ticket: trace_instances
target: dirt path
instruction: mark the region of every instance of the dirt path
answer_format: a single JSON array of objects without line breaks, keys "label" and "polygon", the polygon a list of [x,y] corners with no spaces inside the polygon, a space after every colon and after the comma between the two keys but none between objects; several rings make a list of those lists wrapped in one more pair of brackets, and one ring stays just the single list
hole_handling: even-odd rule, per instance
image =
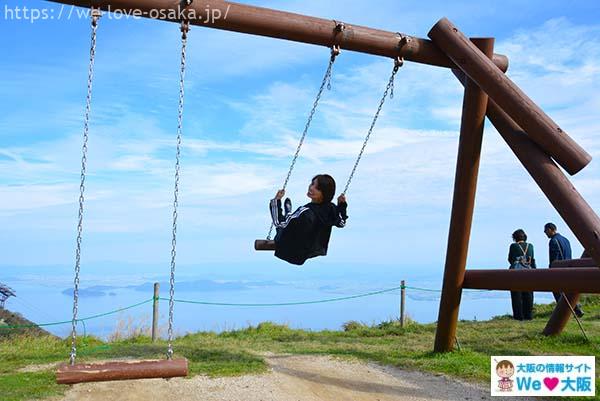
[{"label": "dirt path", "polygon": [[489,389],[481,388],[449,379],[445,377],[364,363],[343,361],[327,357],[317,356],[267,356],[266,359],[271,367],[271,372],[263,375],[249,375],[240,377],[211,379],[203,376],[198,376],[191,379],[174,379],[167,381],[161,379],[81,384],[73,386],[62,399],[66,401],[146,401],[150,400],[171,401],[313,401],[351,400],[356,401],[443,400],[491,400]]}]

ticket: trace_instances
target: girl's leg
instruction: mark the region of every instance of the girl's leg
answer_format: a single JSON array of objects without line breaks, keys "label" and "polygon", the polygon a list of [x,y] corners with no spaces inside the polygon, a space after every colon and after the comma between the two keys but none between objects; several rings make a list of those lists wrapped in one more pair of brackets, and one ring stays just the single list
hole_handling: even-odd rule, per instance
[{"label": "girl's leg", "polygon": [[283,229],[284,228],[276,227],[276,234],[274,238],[275,243],[277,244],[278,241],[281,236]]},{"label": "girl's leg", "polygon": [[271,215],[272,221],[275,226],[278,226],[281,222],[285,221],[285,217],[283,215],[281,208],[281,202],[276,199],[271,199],[269,203],[269,210]]}]

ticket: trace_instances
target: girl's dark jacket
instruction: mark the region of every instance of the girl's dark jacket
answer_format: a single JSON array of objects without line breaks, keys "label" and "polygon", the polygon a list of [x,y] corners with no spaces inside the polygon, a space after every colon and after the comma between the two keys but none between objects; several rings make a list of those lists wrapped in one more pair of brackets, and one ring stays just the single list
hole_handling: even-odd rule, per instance
[{"label": "girl's dark jacket", "polygon": [[294,212],[283,218],[280,200],[272,199],[270,205],[271,212],[274,217],[274,221],[280,221],[276,224],[277,232],[275,239],[276,247],[275,256],[292,264],[301,265],[309,258],[326,255],[333,225],[342,229],[345,225],[347,218],[347,202],[336,205],[332,203],[309,203],[299,208]]}]

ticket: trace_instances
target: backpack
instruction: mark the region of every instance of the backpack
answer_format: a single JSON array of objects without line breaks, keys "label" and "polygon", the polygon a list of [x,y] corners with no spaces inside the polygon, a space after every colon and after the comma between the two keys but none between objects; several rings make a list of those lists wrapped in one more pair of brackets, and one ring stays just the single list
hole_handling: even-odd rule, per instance
[{"label": "backpack", "polygon": [[522,256],[518,256],[512,264],[510,268],[515,270],[530,269],[532,268],[532,259],[527,257],[527,252],[529,245],[528,243],[524,251],[520,244],[519,243],[519,247],[523,253],[523,255]]}]

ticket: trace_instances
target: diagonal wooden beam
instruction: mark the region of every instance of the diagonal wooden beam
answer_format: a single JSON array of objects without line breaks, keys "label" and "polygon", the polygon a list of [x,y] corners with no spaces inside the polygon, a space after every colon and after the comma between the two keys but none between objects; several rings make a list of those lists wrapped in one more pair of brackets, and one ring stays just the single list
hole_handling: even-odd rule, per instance
[{"label": "diagonal wooden beam", "polygon": [[[600,218],[572,184],[569,179],[550,157],[540,148],[506,112],[490,98],[488,102],[487,116],[508,145],[560,215],[595,262],[596,266],[600,266]],[[452,70],[459,80],[464,83],[466,76],[462,71]]]},{"label": "diagonal wooden beam", "polygon": [[463,34],[447,19],[443,18],[431,29],[428,35],[460,68],[467,76],[478,84],[498,106],[510,116],[546,153],[552,157],[568,172],[573,175],[585,167],[591,160],[591,156],[571,138],[536,104],[513,82],[503,73]]},{"label": "diagonal wooden beam", "polygon": [[542,332],[543,335],[550,336],[559,335],[563,331],[570,319],[573,312],[569,306],[569,303],[573,308],[579,302],[580,296],[579,292],[571,292],[562,294],[569,300],[568,304],[562,296],[557,303],[545,327]]},{"label": "diagonal wooden beam", "polygon": [[[572,313],[569,303],[573,307],[579,302],[580,296],[579,292],[562,293],[568,299],[568,303],[563,297],[560,298],[542,333],[543,334],[549,336],[559,335],[563,331],[571,317]],[[592,267],[599,266],[590,258],[582,258],[579,259],[563,260],[554,261],[551,266],[552,268],[569,267],[567,266],[580,267]]]}]

